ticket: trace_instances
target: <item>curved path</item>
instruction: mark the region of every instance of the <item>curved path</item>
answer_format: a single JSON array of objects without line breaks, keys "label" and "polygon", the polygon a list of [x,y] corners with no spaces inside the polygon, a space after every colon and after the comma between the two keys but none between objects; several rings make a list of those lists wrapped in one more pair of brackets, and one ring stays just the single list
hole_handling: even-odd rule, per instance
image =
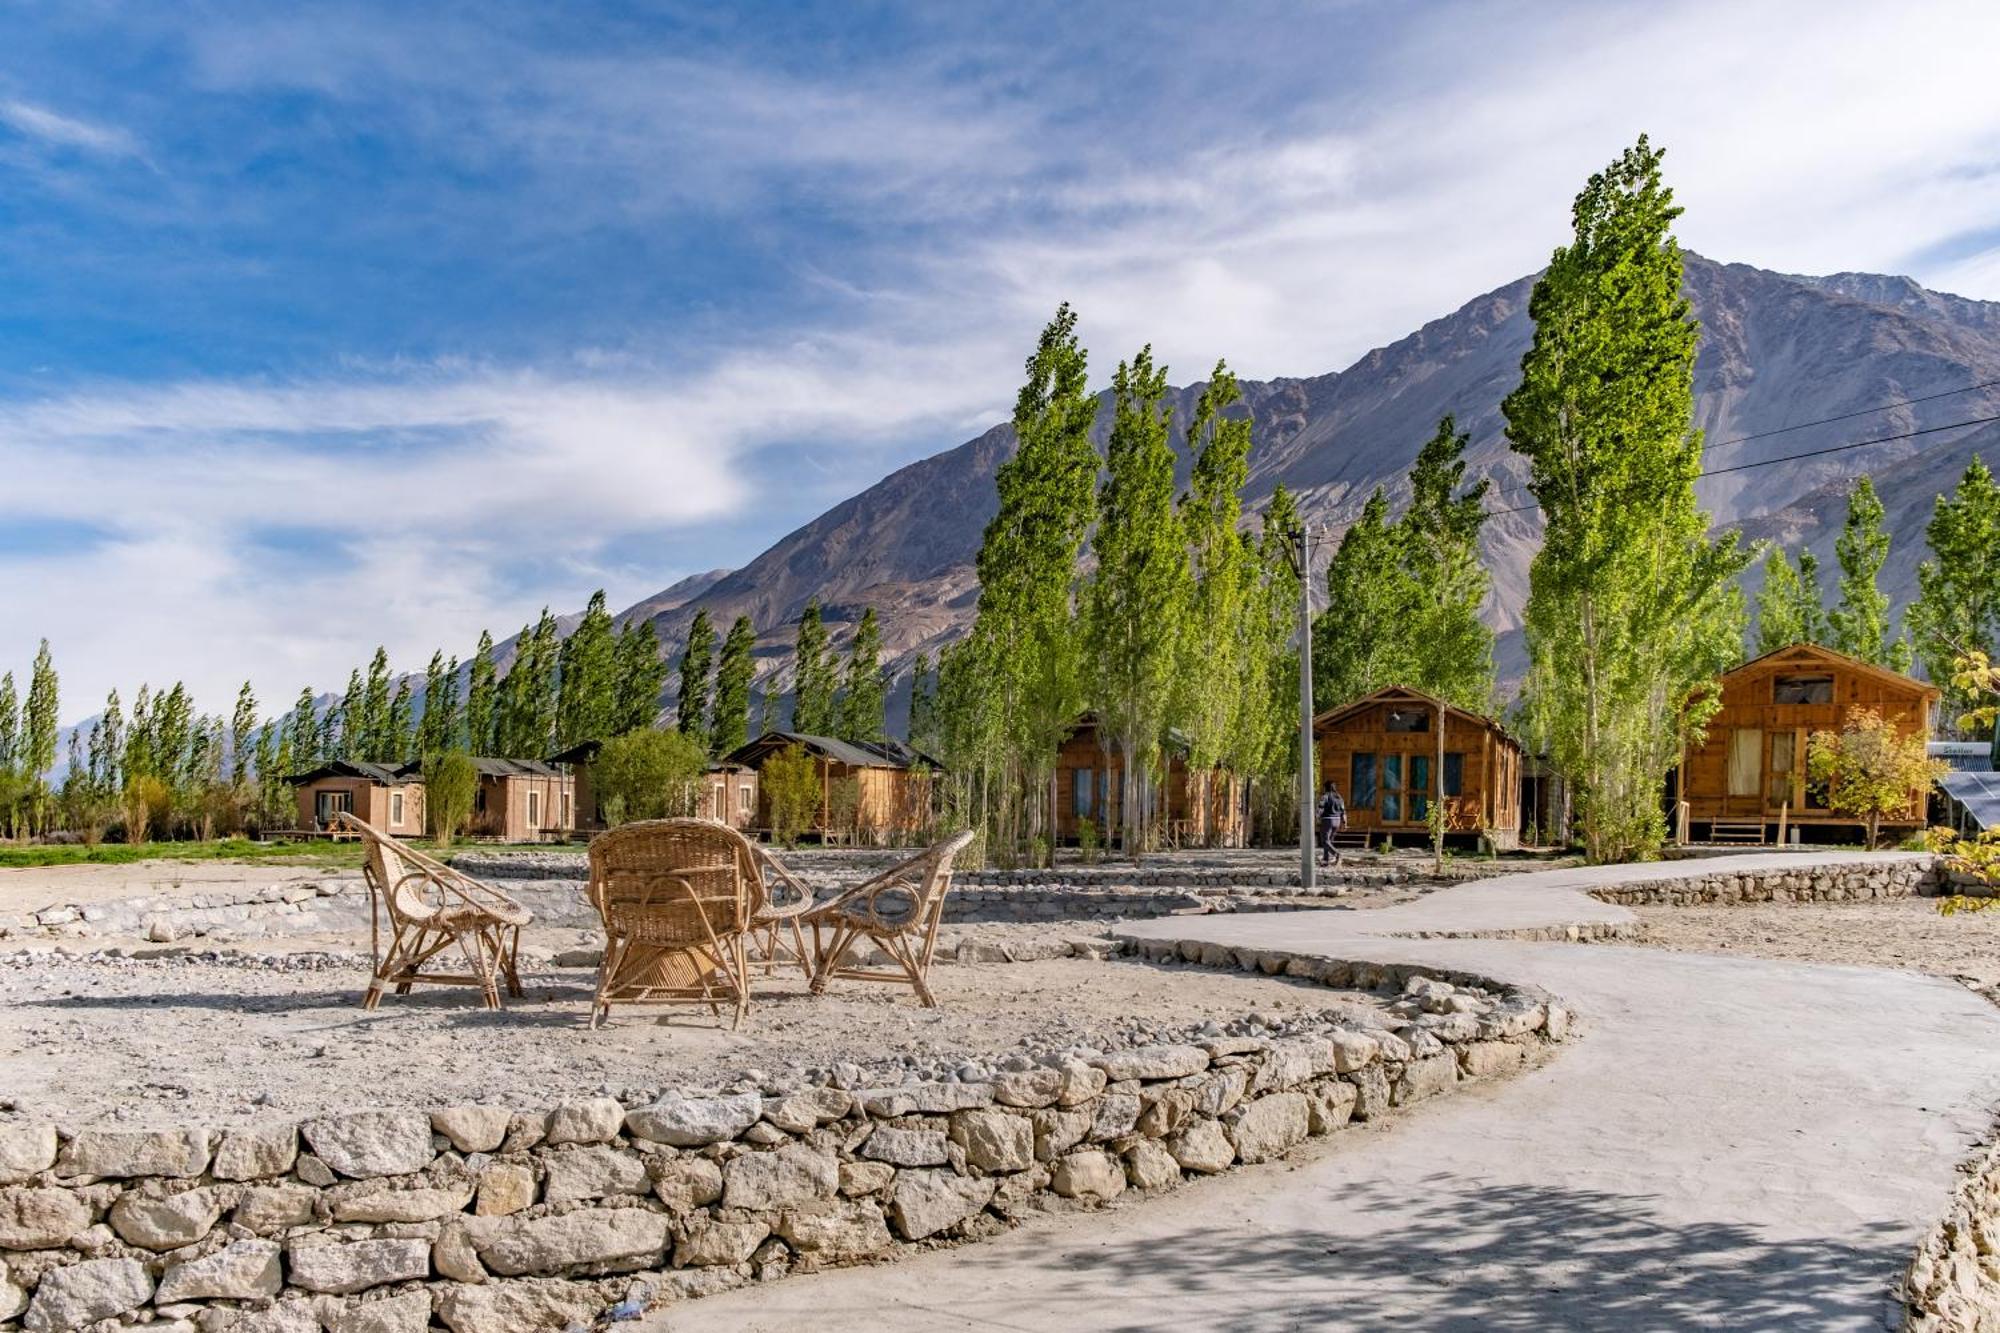
[{"label": "curved path", "polygon": [[[1457,967],[1552,990],[1578,1011],[1583,1036],[1535,1071],[1419,1106],[1377,1128],[1351,1128],[1284,1164],[1244,1169],[1095,1214],[1038,1220],[994,1241],[927,1254],[896,1264],[798,1278],[665,1309],[643,1328],[717,1330],[1213,1330],[1888,1329],[1901,1320],[1894,1290],[1922,1233],[1944,1211],[1956,1168],[2000,1104],[2000,1011],[1951,981],[1874,969],[1767,962],[1598,945],[1394,938],[1395,932],[1482,931],[1632,920],[1630,912],[1586,897],[1583,887],[1687,874],[1686,864],[1526,874],[1460,886],[1394,909],[1181,917],[1135,925],[1129,933]],[[1730,868],[1854,859],[1789,856],[1731,857]]]}]

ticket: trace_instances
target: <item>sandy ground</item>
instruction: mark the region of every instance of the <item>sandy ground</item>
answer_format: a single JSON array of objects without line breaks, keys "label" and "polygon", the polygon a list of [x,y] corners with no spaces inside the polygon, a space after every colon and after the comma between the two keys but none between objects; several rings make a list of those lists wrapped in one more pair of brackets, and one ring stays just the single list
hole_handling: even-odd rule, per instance
[{"label": "sandy ground", "polygon": [[1940,916],[1934,898],[1834,904],[1763,904],[1702,907],[1641,907],[1634,909],[1643,923],[1643,934],[1631,943],[1661,949],[1795,961],[1840,963],[1924,972],[1943,976],[1973,979],[1982,988],[2000,987],[2000,912]]},{"label": "sandy ground", "polygon": [[80,904],[159,895],[185,895],[296,882],[314,883],[328,876],[359,873],[284,862],[187,861],[152,860],[121,864],[80,864],[53,866],[0,868],[0,917],[61,903]]},{"label": "sandy ground", "polygon": [[796,974],[758,981],[752,1014],[739,1032],[716,1024],[706,1011],[622,1009],[598,1032],[585,1027],[592,972],[552,967],[526,976],[529,994],[497,1015],[480,1010],[466,990],[434,988],[388,999],[372,1014],[358,1007],[366,968],[296,954],[289,969],[189,959],[91,961],[48,959],[0,970],[0,1108],[66,1121],[228,1124],[276,1114],[310,1114],[365,1105],[437,1106],[473,1100],[534,1107],[595,1094],[647,1099],[655,1088],[756,1082],[852,1060],[896,1083],[907,1070],[938,1074],[970,1058],[992,1062],[1022,1047],[1107,1046],[1261,1014],[1270,1023],[1373,1009],[1374,999],[1278,979],[1085,960],[937,966],[931,975],[943,1007],[923,1010],[904,989],[848,983],[811,998]]}]

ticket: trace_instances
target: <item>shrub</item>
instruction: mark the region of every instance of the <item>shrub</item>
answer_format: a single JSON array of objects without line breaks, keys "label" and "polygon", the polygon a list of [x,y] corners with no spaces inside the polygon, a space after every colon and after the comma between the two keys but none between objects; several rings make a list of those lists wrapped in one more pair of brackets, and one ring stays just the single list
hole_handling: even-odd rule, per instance
[{"label": "shrub", "polygon": [[129,844],[146,843],[150,829],[163,826],[171,811],[172,793],[165,783],[156,777],[142,775],[133,778],[126,784],[120,802],[124,823],[124,841]]},{"label": "shrub", "polygon": [[858,778],[849,777],[829,782],[826,787],[827,809],[827,832],[829,839],[836,836],[850,844],[858,842],[860,793]]},{"label": "shrub", "polygon": [[1851,709],[1841,732],[1817,731],[1809,737],[1807,761],[1809,777],[1829,788],[1828,806],[1836,813],[1865,821],[1870,850],[1877,846],[1882,817],[1906,814],[1912,805],[1912,792],[1921,792],[1935,780],[1943,766],[1927,758],[1925,740],[1921,731],[1902,735],[1874,709]]},{"label": "shrub", "polygon": [[1095,820],[1085,818],[1078,823],[1078,839],[1079,849],[1085,865],[1095,865],[1099,859],[1101,847],[1101,841]]},{"label": "shrub", "polygon": [[800,744],[794,743],[775,754],[766,762],[760,776],[761,787],[769,810],[772,838],[788,846],[796,846],[798,835],[810,826],[819,803],[821,792],[818,765]]},{"label": "shrub", "polygon": [[697,807],[707,759],[705,751],[684,733],[650,728],[629,732],[605,743],[592,769],[593,783],[609,823],[691,815]]},{"label": "shrub", "polygon": [[462,751],[447,751],[426,756],[423,763],[427,825],[434,840],[441,846],[449,846],[453,838],[462,832],[473,811],[477,791],[478,773],[471,757]]}]

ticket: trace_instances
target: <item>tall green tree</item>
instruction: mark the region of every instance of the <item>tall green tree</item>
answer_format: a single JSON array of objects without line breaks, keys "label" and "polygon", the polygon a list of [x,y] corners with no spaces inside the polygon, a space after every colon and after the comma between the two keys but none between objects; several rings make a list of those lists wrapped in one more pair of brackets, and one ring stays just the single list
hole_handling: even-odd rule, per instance
[{"label": "tall green tree", "polygon": [[1535,331],[1518,386],[1503,403],[1509,441],[1530,465],[1530,487],[1544,517],[1545,543],[1532,564],[1525,625],[1530,662],[1524,698],[1530,732],[1570,782],[1586,853],[1599,863],[1651,854],[1664,836],[1663,781],[1684,743],[1713,713],[1704,687],[1739,648],[1741,595],[1730,583],[1748,559],[1735,537],[1712,543],[1693,486],[1701,466],[1701,436],[1692,423],[1692,377],[1699,331],[1682,288],[1684,262],[1671,228],[1680,211],[1660,176],[1660,156],[1643,137],[1577,195],[1572,242],[1556,250],[1529,300]]},{"label": "tall green tree", "polygon": [[1194,458],[1189,492],[1180,509],[1194,577],[1191,610],[1182,625],[1182,654],[1178,677],[1185,691],[1178,721],[1187,743],[1189,768],[1198,773],[1212,769],[1224,759],[1241,700],[1239,678],[1243,668],[1241,633],[1244,550],[1238,532],[1240,492],[1247,479],[1252,429],[1248,415],[1227,415],[1242,400],[1238,382],[1219,360],[1190,417],[1186,446]]},{"label": "tall green tree", "polygon": [[1166,366],[1155,364],[1150,344],[1114,370],[1112,422],[1107,441],[1104,475],[1097,492],[1097,526],[1092,541],[1098,565],[1081,598],[1090,674],[1088,693],[1105,743],[1121,754],[1121,844],[1130,853],[1141,847],[1144,804],[1137,795],[1141,775],[1159,767],[1182,649],[1183,623],[1192,599],[1191,574],[1183,531],[1175,512],[1175,463]]},{"label": "tall green tree", "polygon": [[0,778],[12,773],[21,759],[20,705],[13,672],[8,671],[0,675]]},{"label": "tall green tree", "polygon": [[112,799],[122,787],[121,766],[124,744],[124,729],[119,692],[114,688],[108,692],[105,705],[91,731],[87,760],[94,795],[100,799]]},{"label": "tall green tree", "polygon": [[851,644],[849,662],[839,707],[839,735],[849,740],[874,741],[886,738],[886,686],[880,662],[881,632],[875,610],[871,607],[865,609]]},{"label": "tall green tree", "polygon": [[471,756],[491,756],[495,751],[495,731],[498,711],[496,671],[492,658],[493,642],[490,632],[482,631],[474,655],[469,664],[465,711],[466,745]]},{"label": "tall green tree", "polygon": [[393,752],[390,731],[390,713],[392,702],[391,671],[385,647],[378,646],[370,662],[364,688],[360,726],[362,759],[379,763],[393,762],[398,756]]},{"label": "tall green tree", "polygon": [[830,734],[837,728],[836,701],[837,666],[832,655],[818,600],[808,602],[801,615],[795,647],[794,696],[791,730],[796,733],[814,735]]},{"label": "tall green tree", "polygon": [[752,684],[754,676],[755,631],[748,616],[740,615],[733,622],[721,648],[717,669],[710,743],[711,754],[719,758],[742,746],[749,738]]},{"label": "tall green tree", "polygon": [[926,754],[936,755],[940,748],[937,733],[937,682],[927,653],[921,650],[916,655],[911,668],[911,681],[906,729],[906,736],[911,747]]},{"label": "tall green tree", "polygon": [[1087,698],[1074,598],[1077,560],[1094,513],[1094,485],[1100,461],[1090,435],[1097,408],[1087,386],[1087,356],[1077,336],[1077,316],[1065,302],[1042,332],[1012,414],[1017,452],[996,470],[997,512],[984,531],[976,563],[981,589],[971,651],[964,660],[984,673],[989,736],[998,743],[1002,837],[1016,845],[1053,822],[1055,759]]},{"label": "tall green tree", "polygon": [[426,666],[422,713],[416,726],[415,749],[417,757],[421,758],[459,747],[461,743],[456,659],[446,660],[442,651],[436,651]]},{"label": "tall green tree", "polygon": [[311,686],[302,689],[289,718],[287,734],[291,761],[298,771],[305,771],[315,766],[323,757],[319,747],[319,734],[316,716],[316,702]]},{"label": "tall green tree", "polygon": [[1757,597],[1757,641],[1754,649],[1759,656],[1798,642],[1825,643],[1830,635],[1818,581],[1817,561],[1810,551],[1800,550],[1796,568],[1787,558],[1783,548],[1774,546],[1766,558],[1764,582]]},{"label": "tall green tree", "polygon": [[1379,486],[1365,503],[1360,517],[1345,531],[1325,572],[1326,610],[1315,618],[1313,656],[1314,698],[1317,709],[1336,707],[1413,675],[1407,628],[1415,598],[1385,493]]},{"label": "tall green tree", "polygon": [[258,706],[251,684],[247,679],[239,689],[231,721],[230,744],[231,783],[238,788],[247,787],[253,768],[253,749],[258,723]]},{"label": "tall green tree", "polygon": [[618,699],[617,635],[602,589],[593,593],[578,624],[562,644],[559,655],[559,684],[555,727],[557,748],[564,748],[588,740],[603,740],[612,735]]},{"label": "tall green tree", "polygon": [[1299,759],[1299,659],[1296,640],[1299,632],[1301,571],[1295,562],[1295,540],[1304,520],[1291,493],[1282,485],[1276,486],[1264,512],[1255,560],[1260,585],[1251,598],[1246,625],[1245,749],[1238,770],[1254,780],[1253,792],[1266,836],[1276,838],[1294,830]]},{"label": "tall green tree", "polygon": [[535,625],[524,626],[516,641],[514,661],[496,691],[496,743],[502,754],[512,757],[539,758],[550,750],[553,740],[558,681],[559,631],[552,613],[545,607]]},{"label": "tall green tree", "polygon": [[361,671],[357,668],[351,671],[350,678],[337,711],[340,756],[350,761],[359,761],[367,759],[367,722],[365,690]]},{"label": "tall green tree", "polygon": [[1918,568],[1919,593],[1907,616],[1926,675],[1946,691],[1945,714],[1953,718],[1970,711],[1978,700],[1954,683],[1956,656],[1972,650],[2000,658],[2000,488],[1981,459],[1974,457],[1951,496],[1938,495],[1925,533],[1932,557]]},{"label": "tall green tree", "polygon": [[1908,645],[1890,634],[1888,596],[1879,589],[1878,576],[1890,550],[1890,537],[1884,526],[1885,511],[1868,476],[1856,479],[1849,493],[1847,516],[1841,533],[1836,540],[1836,557],[1840,569],[1838,605],[1829,616],[1834,648],[1858,659],[1900,671],[1908,668],[1910,655]]},{"label": "tall green tree", "polygon": [[1412,500],[1398,527],[1412,608],[1406,632],[1411,667],[1409,685],[1476,712],[1491,711],[1495,683],[1494,634],[1480,615],[1492,582],[1478,551],[1489,482],[1483,479],[1462,491],[1469,434],[1457,432],[1455,419],[1447,414],[1418,454],[1411,475]]},{"label": "tall green tree", "polygon": [[617,683],[612,731],[619,734],[653,726],[659,710],[659,700],[669,674],[652,620],[641,617],[628,622],[617,638],[615,653]]},{"label": "tall green tree", "polygon": [[21,728],[22,768],[32,787],[37,829],[47,829],[49,808],[46,778],[57,758],[60,708],[58,679],[47,640],[42,639],[31,668],[29,688],[23,707]]},{"label": "tall green tree", "polygon": [[706,753],[710,748],[709,713],[713,683],[717,637],[706,608],[697,610],[680,660],[677,710],[677,729]]},{"label": "tall green tree", "polygon": [[382,757],[378,762],[399,763],[409,758],[414,736],[412,686],[407,677],[399,681],[388,708],[381,751]]}]

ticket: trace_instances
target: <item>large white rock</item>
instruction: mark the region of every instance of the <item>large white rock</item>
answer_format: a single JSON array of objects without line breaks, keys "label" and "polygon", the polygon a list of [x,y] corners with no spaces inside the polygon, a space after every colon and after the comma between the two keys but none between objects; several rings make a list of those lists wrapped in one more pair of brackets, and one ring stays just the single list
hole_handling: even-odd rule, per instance
[{"label": "large white rock", "polygon": [[1249,1103],[1231,1116],[1229,1131],[1239,1161],[1249,1164],[1273,1160],[1282,1156],[1308,1136],[1310,1123],[1310,1109],[1305,1095],[1294,1090],[1270,1094]]},{"label": "large white rock", "polygon": [[469,1183],[456,1186],[409,1189],[382,1189],[343,1198],[333,1206],[333,1217],[339,1221],[382,1223],[401,1223],[431,1221],[463,1211],[472,1197],[472,1187]]},{"label": "large white rock", "polygon": [[544,1142],[549,1145],[603,1143],[615,1138],[625,1119],[625,1110],[621,1103],[612,1098],[598,1098],[592,1100],[560,1106],[549,1116]]},{"label": "large white rock", "polygon": [[536,1183],[532,1169],[525,1164],[513,1163],[496,1163],[486,1168],[479,1180],[475,1212],[482,1216],[503,1216],[518,1212],[536,1202]]},{"label": "large white rock", "polygon": [[803,1144],[788,1144],[773,1151],[744,1153],[728,1161],[723,1167],[723,1207],[758,1209],[784,1208],[834,1197],[839,1185],[839,1163],[833,1156]]},{"label": "large white rock", "polygon": [[359,1305],[338,1316],[330,1326],[330,1333],[424,1333],[430,1326],[433,1299],[428,1291],[416,1290]]},{"label": "large white rock", "polygon": [[1092,1201],[1105,1201],[1122,1193],[1127,1183],[1126,1173],[1118,1159],[1098,1150],[1084,1150],[1062,1156],[1052,1165],[1051,1188],[1060,1197]]},{"label": "large white rock", "polygon": [[590,1284],[558,1280],[521,1280],[477,1285],[447,1285],[438,1291],[435,1316],[454,1333],[553,1333],[573,1326],[589,1326],[605,1303]]},{"label": "large white rock", "polygon": [[1328,1034],[1327,1039],[1334,1045],[1336,1068],[1341,1073],[1353,1072],[1375,1061],[1381,1055],[1381,1045],[1375,1038],[1365,1033],[1344,1029],[1337,1029]]},{"label": "large white rock", "polygon": [[1199,1047],[1177,1044],[1163,1044],[1113,1052],[1089,1061],[1092,1065],[1102,1071],[1110,1083],[1133,1079],[1154,1080],[1184,1077],[1205,1070],[1210,1062],[1207,1053]]},{"label": "large white rock", "polygon": [[232,1214],[232,1222],[254,1233],[268,1234],[291,1227],[306,1225],[313,1220],[319,1191],[304,1186],[272,1185],[246,1188]]},{"label": "large white rock", "polygon": [[30,1333],[64,1333],[138,1309],[152,1297],[154,1285],[143,1264],[131,1258],[98,1259],[49,1270],[42,1278],[23,1319],[23,1327]]},{"label": "large white rock", "polygon": [[415,1112],[368,1111],[308,1120],[300,1128],[316,1156],[335,1171],[350,1178],[368,1178],[415,1173],[428,1167],[434,1159],[430,1116]]},{"label": "large white rock", "polygon": [[1230,1167],[1235,1159],[1235,1148],[1222,1126],[1216,1120],[1203,1118],[1192,1121],[1175,1137],[1167,1141],[1166,1147],[1183,1169],[1205,1174],[1218,1173]]},{"label": "large white rock", "polygon": [[44,1122],[0,1125],[0,1185],[17,1184],[53,1165],[57,1155],[58,1141],[55,1125]]},{"label": "large white rock", "polygon": [[963,1149],[969,1164],[987,1172],[1010,1172],[1028,1169],[1034,1163],[1034,1127],[1027,1115],[991,1108],[962,1111],[952,1116],[949,1135]]},{"label": "large white rock", "polygon": [[51,1188],[12,1187],[0,1189],[0,1250],[28,1250],[61,1247],[91,1224],[91,1210],[80,1197],[67,1190]]},{"label": "large white rock", "polygon": [[86,1130],[78,1132],[62,1150],[57,1167],[61,1174],[112,1177],[162,1176],[183,1178],[200,1175],[207,1169],[212,1151],[211,1134],[205,1129],[184,1128],[146,1131]]},{"label": "large white rock", "polygon": [[839,1200],[809,1204],[781,1213],[775,1228],[778,1235],[800,1253],[841,1260],[859,1258],[880,1253],[894,1245],[880,1207],[869,1200]]},{"label": "large white rock", "polygon": [[1053,1105],[1061,1092],[1064,1079],[1060,1070],[1044,1066],[1022,1071],[1008,1071],[997,1074],[992,1081],[995,1099],[1000,1105],[1031,1109]]},{"label": "large white rock", "polygon": [[770,1233],[770,1225],[762,1219],[720,1220],[711,1218],[705,1221],[699,1220],[676,1245],[672,1261],[676,1267],[727,1267],[746,1262]]},{"label": "large white rock", "polygon": [[298,1135],[296,1126],[290,1122],[254,1126],[226,1131],[216,1151],[211,1173],[219,1179],[235,1181],[262,1178],[285,1174],[291,1170],[297,1158]]},{"label": "large white rock", "polygon": [[291,1284],[309,1291],[345,1295],[394,1282],[426,1279],[430,1274],[430,1242],[421,1238],[364,1240],[348,1242],[293,1241],[287,1255]]},{"label": "large white rock", "polygon": [[461,1153],[491,1152],[499,1148],[506,1136],[513,1114],[508,1108],[482,1105],[460,1105],[431,1112],[432,1129],[445,1136]]},{"label": "large white rock", "polygon": [[197,1242],[209,1234],[221,1214],[221,1201],[214,1190],[196,1189],[161,1198],[146,1198],[132,1192],[121,1196],[109,1211],[109,1222],[115,1232],[129,1244],[156,1251],[175,1249]]},{"label": "large white rock", "polygon": [[161,1277],[156,1297],[159,1304],[216,1299],[249,1300],[278,1294],[283,1285],[280,1260],[280,1247],[276,1242],[258,1239],[237,1240],[217,1252],[167,1268]]},{"label": "large white rock", "polygon": [[543,1200],[550,1204],[628,1194],[646,1194],[651,1187],[644,1160],[634,1153],[599,1144],[570,1151],[550,1154],[544,1159],[545,1177]]},{"label": "large white rock", "polygon": [[765,1102],[763,1110],[764,1119],[778,1128],[797,1134],[808,1133],[817,1126],[846,1116],[853,1107],[853,1096],[846,1091],[830,1087],[816,1087]]},{"label": "large white rock", "polygon": [[890,1191],[890,1210],[897,1229],[908,1240],[918,1240],[944,1230],[981,1211],[991,1199],[997,1187],[996,1180],[962,1177],[945,1170],[905,1170],[899,1172]]},{"label": "large white rock", "polygon": [[949,1159],[946,1135],[940,1131],[899,1128],[885,1124],[877,1126],[859,1150],[863,1157],[901,1167],[914,1167],[944,1165]]},{"label": "large white rock", "polygon": [[467,1229],[483,1263],[494,1272],[505,1275],[545,1275],[573,1265],[650,1266],[658,1261],[667,1244],[669,1221],[665,1215],[635,1208],[577,1210],[563,1215],[530,1219],[474,1219]]},{"label": "large white rock", "polygon": [[630,1111],[625,1118],[626,1127],[634,1136],[679,1147],[698,1147],[735,1138],[762,1116],[763,1098],[756,1093],[703,1098],[665,1097],[651,1106]]},{"label": "large white rock", "polygon": [[1157,1190],[1179,1183],[1183,1177],[1181,1167],[1169,1151],[1158,1142],[1148,1139],[1142,1139],[1127,1150],[1125,1157],[1125,1168],[1130,1185],[1142,1190]]},{"label": "large white rock", "polygon": [[721,1197],[723,1182],[721,1170],[713,1161],[699,1157],[682,1157],[662,1164],[654,1183],[654,1191],[657,1197],[676,1213],[685,1213],[713,1202]]}]

